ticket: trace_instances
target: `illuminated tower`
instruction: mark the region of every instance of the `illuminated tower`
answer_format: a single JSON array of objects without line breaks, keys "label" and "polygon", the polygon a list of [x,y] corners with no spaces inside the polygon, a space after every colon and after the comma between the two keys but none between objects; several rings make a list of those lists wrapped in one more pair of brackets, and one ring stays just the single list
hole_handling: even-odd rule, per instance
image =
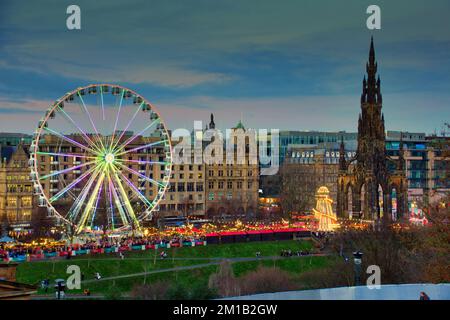
[{"label": "illuminated tower", "polygon": [[327,187],[323,186],[318,189],[316,196],[316,207],[313,211],[315,217],[318,221],[318,231],[330,231],[334,230],[337,226],[337,218],[335,214],[332,209],[333,200],[329,198],[329,191]]}]

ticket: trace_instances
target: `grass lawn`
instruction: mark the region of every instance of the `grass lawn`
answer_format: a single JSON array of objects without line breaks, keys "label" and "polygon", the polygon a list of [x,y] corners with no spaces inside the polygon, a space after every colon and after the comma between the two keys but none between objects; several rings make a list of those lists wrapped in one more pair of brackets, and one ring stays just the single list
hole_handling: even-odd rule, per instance
[{"label": "grass lawn", "polygon": [[[66,270],[68,265],[77,264],[85,276],[85,280],[93,279],[95,272],[99,272],[104,277],[146,272],[154,270],[217,262],[221,258],[255,257],[255,252],[260,251],[262,257],[279,256],[282,249],[289,249],[293,251],[311,249],[312,245],[309,241],[273,241],[269,242],[254,242],[165,249],[169,257],[161,261],[159,257],[159,251],[141,251],[127,252],[125,260],[120,260],[116,254],[107,254],[75,257],[69,260],[65,259],[59,260],[28,262],[20,264],[17,270],[17,281],[32,284],[39,284],[42,279],[50,278],[52,286],[56,278],[67,278]],[[173,271],[127,278],[82,284],[82,289],[89,288],[92,294],[100,294],[111,295],[118,292],[129,292],[135,284],[151,283],[157,281],[161,281],[186,287],[201,286],[207,286],[209,275],[217,271],[217,265],[212,265],[191,270]],[[233,262],[233,269],[236,277],[256,269],[259,265],[270,266],[275,266],[295,274],[314,268],[324,267],[330,263],[330,257],[305,257],[301,258],[287,258],[279,260],[270,260],[238,262]],[[77,293],[76,289],[69,293]]]}]

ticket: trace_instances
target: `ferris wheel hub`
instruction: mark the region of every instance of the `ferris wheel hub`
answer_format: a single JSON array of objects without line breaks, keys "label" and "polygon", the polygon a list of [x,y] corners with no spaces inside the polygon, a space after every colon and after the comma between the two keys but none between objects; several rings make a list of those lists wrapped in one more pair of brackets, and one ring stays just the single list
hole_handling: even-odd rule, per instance
[{"label": "ferris wheel hub", "polygon": [[104,159],[107,164],[109,164],[113,163],[115,159],[115,155],[113,153],[109,153],[105,155]]}]

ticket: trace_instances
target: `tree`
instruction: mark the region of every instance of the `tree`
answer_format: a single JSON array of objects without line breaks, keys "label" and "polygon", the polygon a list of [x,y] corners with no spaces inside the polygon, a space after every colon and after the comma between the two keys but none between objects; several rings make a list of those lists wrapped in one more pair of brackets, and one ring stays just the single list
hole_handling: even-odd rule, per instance
[{"label": "tree", "polygon": [[38,238],[47,237],[51,236],[50,230],[54,225],[54,217],[49,217],[47,212],[47,208],[43,207],[37,207],[34,211],[31,218],[31,224],[33,231],[33,238],[37,239]]},{"label": "tree", "polygon": [[241,294],[246,295],[261,293],[278,292],[295,290],[299,290],[299,285],[294,282],[293,281],[292,277],[289,273],[278,268],[273,267],[269,268],[260,266],[256,271],[250,272],[240,277],[239,280],[241,290]]},{"label": "tree", "polygon": [[222,297],[235,296],[239,295],[240,290],[239,289],[239,285],[237,280],[234,275],[230,261],[224,259],[219,266],[218,272],[211,275],[209,279],[208,286],[210,289],[215,291],[218,295]]},{"label": "tree", "polygon": [[284,217],[288,217],[289,213],[294,212],[301,212],[310,211],[314,206],[314,197],[315,193],[318,188],[318,174],[316,173],[315,166],[311,165],[294,163],[284,163],[280,169],[281,181],[280,203],[282,211]]},{"label": "tree", "polygon": [[158,281],[151,284],[141,284],[134,286],[132,290],[130,296],[136,299],[149,300],[161,300],[165,299],[169,288],[166,282],[162,281]]}]

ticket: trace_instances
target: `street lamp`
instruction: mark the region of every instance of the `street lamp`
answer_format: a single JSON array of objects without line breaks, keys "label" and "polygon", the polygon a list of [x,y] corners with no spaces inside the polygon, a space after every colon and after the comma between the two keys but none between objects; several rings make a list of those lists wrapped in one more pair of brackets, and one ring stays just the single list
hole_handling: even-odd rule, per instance
[{"label": "street lamp", "polygon": [[353,252],[354,260],[355,281],[355,286],[359,286],[360,285],[361,277],[361,270],[362,258],[363,254],[360,250]]}]

